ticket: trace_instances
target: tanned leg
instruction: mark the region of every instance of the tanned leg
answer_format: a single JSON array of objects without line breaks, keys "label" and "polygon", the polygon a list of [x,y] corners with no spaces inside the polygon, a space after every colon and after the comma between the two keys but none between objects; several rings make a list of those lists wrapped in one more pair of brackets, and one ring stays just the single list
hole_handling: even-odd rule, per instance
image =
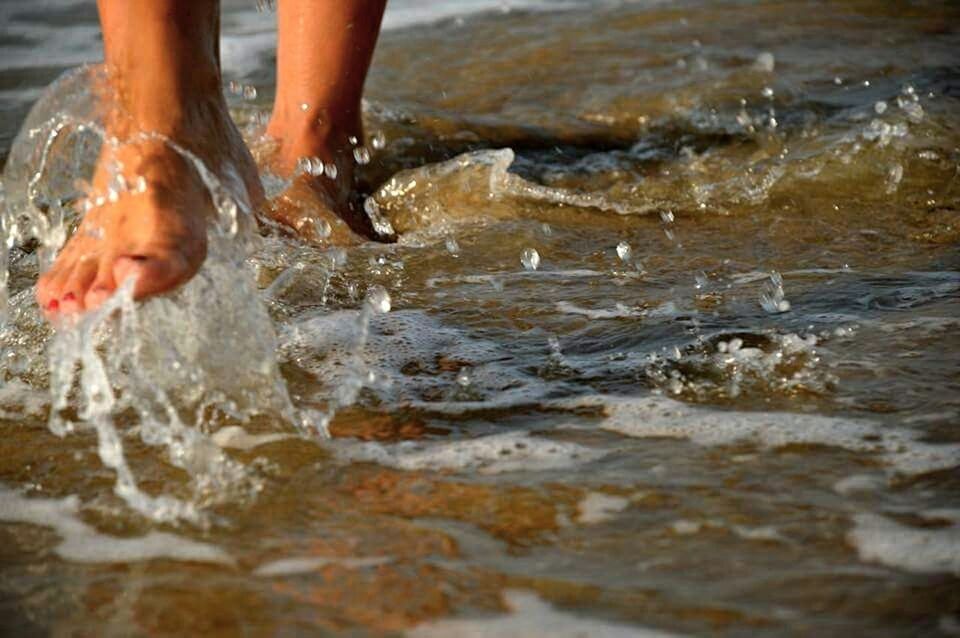
[{"label": "tanned leg", "polygon": [[[108,84],[105,91],[110,109],[104,115],[107,136],[116,138],[117,145],[105,143],[87,202],[94,203],[51,267],[37,282],[37,299],[49,318],[81,313],[102,304],[127,278],[135,278],[134,295],[138,299],[168,291],[191,279],[206,257],[207,225],[213,215],[213,206],[196,170],[160,139],[147,139],[149,133],[162,135],[198,156],[214,174],[237,183],[250,205],[262,199],[256,168],[228,114],[222,93],[218,54],[218,0],[99,0]],[[114,188],[125,182],[129,188]]]},{"label": "tanned leg", "polygon": [[361,101],[363,87],[377,40],[386,0],[281,0],[278,4],[279,35],[277,61],[277,93],[267,135],[278,142],[272,168],[285,176],[295,176],[299,158],[314,158],[336,166],[336,177],[298,174],[291,187],[274,205],[273,216],[308,239],[316,239],[316,221],[324,220],[331,224],[335,235],[348,233],[346,226],[364,236],[378,238],[362,211],[352,210],[350,201],[355,165],[354,150],[356,143],[363,144]]}]

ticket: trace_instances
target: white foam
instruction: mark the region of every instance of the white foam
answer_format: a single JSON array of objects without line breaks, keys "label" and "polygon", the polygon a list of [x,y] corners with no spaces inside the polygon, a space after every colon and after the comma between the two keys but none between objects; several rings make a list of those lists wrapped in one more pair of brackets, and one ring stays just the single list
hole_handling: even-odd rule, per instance
[{"label": "white foam", "polygon": [[27,416],[39,417],[44,415],[50,401],[49,393],[38,390],[19,379],[11,379],[0,384],[0,418],[17,419]]},{"label": "white foam", "polygon": [[870,475],[860,474],[856,474],[844,478],[836,482],[833,486],[834,491],[841,495],[848,496],[859,493],[873,492],[882,489],[886,486],[886,482],[879,477]]},{"label": "white foam", "polygon": [[281,559],[263,564],[254,570],[255,575],[267,577],[278,576],[296,575],[306,573],[310,573],[329,565],[336,565],[351,569],[357,569],[368,568],[388,564],[393,561],[392,557],[383,556],[346,558],[340,557],[312,557],[296,557]]},{"label": "white foam", "polygon": [[960,466],[960,444],[932,444],[919,441],[920,433],[906,428],[889,427],[870,421],[809,414],[723,411],[692,407],[684,403],[659,396],[632,398],[605,396],[588,396],[560,402],[564,407],[573,408],[590,406],[603,407],[606,417],[600,424],[600,428],[639,438],[668,438],[687,439],[699,445],[712,446],[748,441],[766,448],[775,448],[795,444],[815,444],[841,448],[852,451],[877,454],[897,472],[911,476]]},{"label": "white foam", "polygon": [[520,590],[507,590],[502,594],[511,614],[490,618],[458,619],[446,619],[422,623],[406,634],[414,638],[446,638],[454,636],[458,638],[536,638],[547,636],[554,638],[581,638],[599,636],[606,638],[666,638],[676,635],[656,630],[586,618],[568,612],[558,611],[531,592]]},{"label": "white foam", "polygon": [[366,461],[408,471],[421,470],[446,470],[475,471],[485,475],[519,471],[542,471],[567,468],[594,461],[604,456],[605,452],[573,443],[537,437],[521,432],[510,432],[457,441],[406,441],[394,444],[385,444],[374,442],[332,441],[330,444],[341,459],[352,461]]},{"label": "white foam", "polygon": [[626,498],[598,492],[588,492],[577,505],[579,522],[586,525],[601,523],[613,519],[616,514],[626,509],[629,505],[630,501]]},{"label": "white foam", "polygon": [[135,562],[163,559],[182,561],[232,564],[233,560],[226,552],[214,545],[195,541],[169,533],[152,531],[144,536],[133,538],[122,538],[102,534],[78,518],[80,504],[78,497],[72,496],[62,499],[27,498],[12,490],[0,486],[0,520],[11,523],[25,523],[51,528],[63,539],[54,551],[65,560],[86,563],[102,563]]},{"label": "white foam", "polygon": [[228,448],[244,450],[250,450],[265,444],[295,437],[290,434],[275,433],[254,435],[248,433],[241,426],[226,426],[216,431],[211,438],[217,445],[223,448]]},{"label": "white foam", "polygon": [[613,309],[598,309],[584,308],[567,301],[560,301],[555,303],[556,311],[566,314],[581,315],[593,319],[630,318],[639,317],[645,314],[642,310],[630,308],[621,303],[617,303]]},{"label": "white foam", "polygon": [[848,542],[856,548],[861,560],[918,573],[950,573],[960,576],[960,510],[937,510],[920,514],[924,519],[950,522],[949,526],[916,528],[903,525],[887,517],[868,513],[857,514],[854,518],[854,527],[847,535]]}]

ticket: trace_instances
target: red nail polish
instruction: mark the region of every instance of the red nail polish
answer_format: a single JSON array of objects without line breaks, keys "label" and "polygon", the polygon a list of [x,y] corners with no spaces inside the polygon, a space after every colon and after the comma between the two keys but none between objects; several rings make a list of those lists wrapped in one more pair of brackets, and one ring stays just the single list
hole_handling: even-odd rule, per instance
[{"label": "red nail polish", "polygon": [[48,305],[47,304],[47,309],[53,311],[57,310],[59,308],[59,304],[58,300],[54,299],[55,300],[50,301]]},{"label": "red nail polish", "polygon": [[70,292],[67,292],[63,297],[63,301],[72,301],[76,300],[76,297],[74,293]]}]

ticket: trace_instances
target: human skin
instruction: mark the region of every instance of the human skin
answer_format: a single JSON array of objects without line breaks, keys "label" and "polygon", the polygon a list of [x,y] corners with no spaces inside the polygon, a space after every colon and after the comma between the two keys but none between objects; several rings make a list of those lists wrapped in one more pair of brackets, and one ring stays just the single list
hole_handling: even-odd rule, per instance
[{"label": "human skin", "polygon": [[[105,143],[95,171],[84,219],[38,282],[36,296],[46,316],[53,321],[97,308],[129,278],[134,278],[133,295],[138,300],[172,290],[194,276],[206,258],[207,228],[216,211],[197,170],[172,145],[193,153],[214,174],[233,182],[242,208],[257,208],[310,239],[315,239],[313,219],[326,219],[361,232],[368,230],[348,205],[354,165],[350,139],[362,140],[360,101],[386,0],[282,0],[279,4],[278,91],[267,134],[275,143],[268,168],[293,182],[274,206],[266,206],[255,163],[229,115],[223,94],[219,58],[219,0],[99,0],[110,110],[104,114],[106,138],[116,143]],[[339,167],[337,179],[296,173],[297,160],[304,156],[318,157]],[[127,185],[140,183],[141,188],[112,189],[119,173]]]}]

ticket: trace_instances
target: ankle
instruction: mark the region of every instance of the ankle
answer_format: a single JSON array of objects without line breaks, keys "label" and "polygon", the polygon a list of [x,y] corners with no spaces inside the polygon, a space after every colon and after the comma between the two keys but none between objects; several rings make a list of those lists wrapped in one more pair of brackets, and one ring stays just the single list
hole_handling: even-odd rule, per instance
[{"label": "ankle", "polygon": [[358,114],[329,109],[309,108],[286,112],[275,110],[268,125],[266,134],[280,143],[278,158],[281,170],[292,171],[301,157],[317,157],[327,162],[334,161],[340,163],[351,157],[352,148],[363,136],[362,125]]}]

